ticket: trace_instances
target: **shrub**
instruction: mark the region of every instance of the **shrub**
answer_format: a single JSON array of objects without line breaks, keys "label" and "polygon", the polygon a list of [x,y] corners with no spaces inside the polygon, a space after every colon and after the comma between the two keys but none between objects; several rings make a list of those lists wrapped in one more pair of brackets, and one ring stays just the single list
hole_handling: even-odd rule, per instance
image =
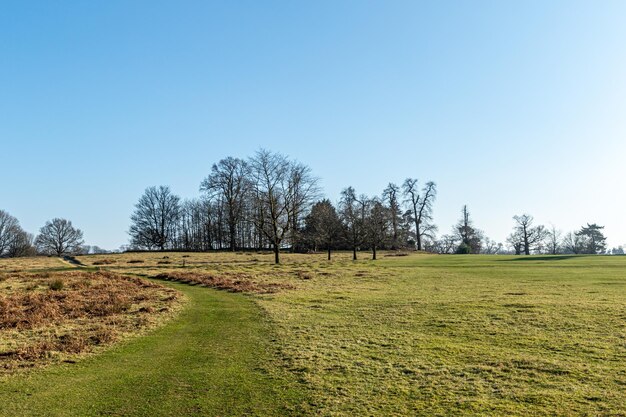
[{"label": "shrub", "polygon": [[59,291],[63,289],[64,287],[64,283],[62,279],[55,279],[49,282],[49,289],[55,291]]}]

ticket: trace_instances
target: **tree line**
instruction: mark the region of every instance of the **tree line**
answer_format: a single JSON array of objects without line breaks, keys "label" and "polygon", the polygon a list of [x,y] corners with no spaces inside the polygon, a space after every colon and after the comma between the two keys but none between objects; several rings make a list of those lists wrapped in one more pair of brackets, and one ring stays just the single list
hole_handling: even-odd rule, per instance
[{"label": "tree line", "polygon": [[[401,184],[391,183],[377,196],[360,195],[352,186],[344,188],[336,205],[322,197],[318,179],[307,166],[282,154],[261,149],[248,158],[227,157],[212,165],[211,170],[199,185],[200,197],[183,200],[167,186],[149,186],[135,205],[129,229],[130,243],[121,250],[241,251],[246,250],[271,250],[274,254],[274,261],[279,264],[281,251],[302,252],[326,251],[330,260],[333,250],[350,250],[355,261],[360,251],[370,251],[374,260],[379,250],[417,250],[445,254],[513,254],[608,253],[602,225],[588,224],[577,231],[565,234],[555,228],[535,224],[533,216],[526,214],[513,216],[513,229],[505,243],[498,243],[485,236],[484,232],[476,227],[467,205],[462,208],[460,218],[449,233],[437,236],[438,229],[433,220],[433,209],[438,187],[432,180],[421,184],[414,178],[407,178]],[[24,231],[15,218],[4,211],[0,211],[0,256],[24,256],[36,254],[56,255],[106,252],[96,246],[85,247],[82,232],[65,219],[55,218],[45,224],[36,237]],[[624,253],[621,247],[612,250],[616,254]]]}]

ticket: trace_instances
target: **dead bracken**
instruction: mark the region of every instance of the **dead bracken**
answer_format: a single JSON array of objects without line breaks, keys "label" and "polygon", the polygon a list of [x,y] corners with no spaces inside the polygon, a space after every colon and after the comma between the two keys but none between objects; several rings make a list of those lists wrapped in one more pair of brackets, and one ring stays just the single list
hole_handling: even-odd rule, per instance
[{"label": "dead bracken", "polygon": [[197,284],[212,288],[234,292],[240,292],[264,294],[275,293],[281,290],[294,289],[294,286],[287,283],[261,282],[254,281],[251,276],[241,273],[233,275],[221,275],[219,276],[208,273],[182,272],[169,272],[156,275],[154,278],[180,282],[191,284]]},{"label": "dead bracken", "polygon": [[20,368],[30,367],[43,363],[67,359],[68,355],[91,351],[95,346],[108,344],[124,336],[156,323],[160,314],[171,311],[176,304],[177,292],[139,278],[129,277],[109,272],[94,272],[72,271],[73,272],[9,274],[1,277],[2,291],[0,295],[0,374]]}]

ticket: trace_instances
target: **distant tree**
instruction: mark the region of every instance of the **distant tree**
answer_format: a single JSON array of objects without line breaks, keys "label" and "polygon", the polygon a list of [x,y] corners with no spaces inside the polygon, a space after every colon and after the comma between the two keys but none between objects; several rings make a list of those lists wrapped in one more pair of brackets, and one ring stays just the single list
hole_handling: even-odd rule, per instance
[{"label": "distant tree", "polygon": [[576,254],[580,254],[584,252],[586,243],[584,237],[576,234],[576,233],[571,232],[566,234],[562,241],[561,246],[563,252],[566,253]]},{"label": "distant tree", "polygon": [[253,187],[250,181],[250,169],[249,165],[246,161],[236,158],[228,157],[221,160],[216,164],[213,164],[211,174],[201,182],[200,190],[205,192],[210,199],[223,201],[225,208],[230,250],[235,251],[237,247],[237,227],[240,223],[242,219],[247,196]]},{"label": "distant tree", "polygon": [[172,193],[169,187],[165,186],[154,187],[154,186],[146,189],[135,206],[135,210],[131,217],[132,223],[130,227],[129,233],[131,237],[131,244],[136,247],[143,248],[164,250],[173,240],[176,231],[178,218],[180,213],[180,198]]},{"label": "distant tree", "polygon": [[417,250],[422,250],[422,241],[425,236],[434,238],[433,232],[437,229],[432,223],[432,206],[435,199],[437,191],[435,183],[431,181],[427,183],[420,192],[418,188],[418,179],[408,178],[403,182],[403,192],[408,203],[409,203],[415,227],[416,247]]},{"label": "distant tree", "polygon": [[391,225],[392,234],[391,235],[391,249],[396,249],[405,243],[400,241],[401,209],[398,196],[400,189],[395,183],[389,183],[383,192],[383,200],[388,208]]},{"label": "distant tree", "polygon": [[502,243],[498,243],[486,237],[483,239],[483,243],[481,246],[481,253],[486,254],[499,254],[502,249],[503,245]]},{"label": "distant tree", "polygon": [[15,257],[32,256],[36,255],[36,249],[34,245],[34,238],[32,234],[28,233],[20,228],[14,236],[12,240],[6,253],[6,256],[11,257]]},{"label": "distant tree", "polygon": [[455,231],[458,237],[460,243],[456,252],[460,254],[475,254],[480,253],[482,244],[482,232],[474,227],[473,222],[470,217],[470,213],[466,205],[464,205],[462,211],[462,216],[461,218],[455,227]]},{"label": "distant tree", "polygon": [[562,232],[556,229],[556,228],[553,224],[546,232],[546,242],[547,250],[549,254],[555,255],[560,252],[561,244],[561,238]]},{"label": "distant tree", "polygon": [[0,210],[0,257],[14,257],[34,255],[35,251],[33,245],[33,236],[22,229],[17,219],[5,211]]},{"label": "distant tree", "polygon": [[449,254],[454,253],[458,245],[458,237],[453,234],[446,234],[448,235],[443,235],[438,239],[436,240],[437,252],[444,254]]},{"label": "distant tree", "polygon": [[347,233],[347,241],[351,248],[353,253],[353,260],[357,260],[357,251],[364,241],[366,232],[365,225],[367,202],[367,198],[363,197],[357,198],[356,193],[353,187],[348,187],[341,192],[341,197],[339,205],[339,209],[340,217]]},{"label": "distant tree", "polygon": [[253,177],[253,194],[255,198],[254,204],[257,210],[252,220],[258,229],[271,243],[275,257],[275,264],[279,263],[280,248],[284,240],[310,207],[312,199],[316,197],[318,192],[317,184],[318,180],[311,175],[309,168],[282,155],[264,150],[259,150],[250,161]]},{"label": "distant tree", "polygon": [[612,255],[624,255],[625,253],[624,248],[623,246],[619,246],[617,247],[612,249],[611,252]]},{"label": "distant tree", "polygon": [[524,246],[523,237],[521,233],[516,229],[516,230],[507,237],[507,242],[512,248],[515,255],[521,255]]},{"label": "distant tree", "polygon": [[576,235],[583,238],[585,242],[583,252],[590,254],[600,254],[606,252],[606,238],[602,232],[605,226],[600,226],[594,223],[595,224],[587,224],[587,226],[583,226],[580,231],[576,232]]},{"label": "distant tree", "polygon": [[8,253],[17,236],[20,232],[21,228],[17,219],[5,211],[0,209],[0,257],[7,256]]},{"label": "distant tree", "polygon": [[305,233],[313,243],[315,251],[319,247],[323,246],[327,249],[328,260],[331,260],[331,251],[340,239],[342,235],[342,225],[336,210],[329,200],[325,199],[316,203],[312,208],[305,220]]},{"label": "distant tree", "polygon": [[83,233],[80,229],[74,228],[71,222],[65,219],[55,218],[46,223],[40,230],[39,234],[35,240],[35,244],[38,250],[44,254],[61,256],[69,254],[73,254],[80,253],[83,245]]},{"label": "distant tree", "polygon": [[365,232],[366,240],[372,250],[372,260],[376,260],[377,256],[377,250],[383,246],[389,239],[389,232],[390,216],[389,209],[383,205],[381,201],[375,198],[369,201],[366,205],[368,214],[365,219]]},{"label": "distant tree", "polygon": [[513,235],[519,239],[518,243],[520,243],[525,255],[529,255],[534,250],[540,248],[548,233],[543,225],[533,226],[534,219],[532,215],[524,214],[522,215],[517,215],[513,217],[516,223]]}]

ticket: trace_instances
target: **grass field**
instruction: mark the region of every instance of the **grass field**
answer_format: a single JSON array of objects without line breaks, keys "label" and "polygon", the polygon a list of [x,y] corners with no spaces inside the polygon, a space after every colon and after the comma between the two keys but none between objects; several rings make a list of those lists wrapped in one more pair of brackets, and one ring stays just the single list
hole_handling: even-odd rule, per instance
[{"label": "grass field", "polygon": [[[283,265],[271,265],[271,255],[253,253],[231,254],[150,253],[78,257],[88,270],[97,268],[140,277],[199,277],[219,290],[155,279],[186,294],[188,301],[176,318],[148,334],[121,343],[103,353],[72,364],[64,364],[0,379],[0,414],[5,415],[127,415],[289,415],[597,415],[626,416],[626,257],[586,257],[436,256],[432,255],[384,256],[378,261],[349,261],[349,254],[341,254],[329,263],[322,255],[285,255]],[[0,271],[71,267],[50,257],[49,261],[0,260]]]}]

